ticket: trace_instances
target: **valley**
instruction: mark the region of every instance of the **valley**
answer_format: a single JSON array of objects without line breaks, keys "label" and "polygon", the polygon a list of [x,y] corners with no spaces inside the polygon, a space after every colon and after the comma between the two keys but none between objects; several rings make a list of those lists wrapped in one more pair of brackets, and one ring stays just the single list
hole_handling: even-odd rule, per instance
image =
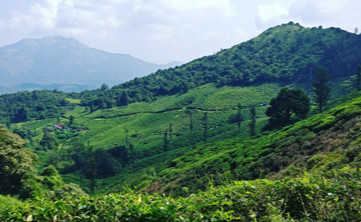
[{"label": "valley", "polygon": [[[6,182],[0,183],[0,201],[11,202],[10,206],[0,206],[0,220],[36,220],[103,221],[296,221],[356,221],[360,219],[361,209],[359,205],[361,184],[360,175],[361,154],[360,143],[361,94],[359,88],[361,48],[360,35],[352,34],[337,28],[306,28],[291,22],[268,29],[255,38],[210,56],[206,56],[174,68],[159,70],[147,76],[138,78],[110,87],[106,83],[96,90],[87,90],[77,93],[66,93],[55,90],[38,90],[0,96],[1,147],[0,156],[11,170],[18,163],[21,172],[3,170],[2,174],[23,191],[17,194],[15,188],[6,192]],[[289,89],[301,89],[310,101],[308,113],[300,118],[291,113],[288,122],[272,125],[267,111],[285,87]],[[315,77],[322,66],[328,78],[324,83],[331,90],[321,113],[315,89]],[[19,160],[10,160],[11,148],[19,150]]]}]

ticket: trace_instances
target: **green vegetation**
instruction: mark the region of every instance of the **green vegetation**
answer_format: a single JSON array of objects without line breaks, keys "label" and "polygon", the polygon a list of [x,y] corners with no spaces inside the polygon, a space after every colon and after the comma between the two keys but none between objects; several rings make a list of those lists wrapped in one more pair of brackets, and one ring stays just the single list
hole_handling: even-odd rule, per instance
[{"label": "green vegetation", "polygon": [[322,66],[328,69],[329,74],[335,81],[340,78],[350,77],[356,72],[361,54],[361,36],[335,28],[326,29],[318,28],[304,28],[298,24],[290,23],[270,28],[257,37],[251,40],[221,51],[213,55],[200,58],[179,67],[158,71],[150,75],[140,78],[115,86],[110,89],[101,89],[93,91],[84,91],[79,96],[83,105],[92,110],[110,108],[116,106],[125,106],[129,103],[144,101],[150,101],[166,95],[183,94],[190,90],[208,83],[212,83],[218,86],[245,86],[258,85],[266,83],[277,83],[283,85],[295,84],[309,92],[312,85],[313,77],[318,66]]},{"label": "green vegetation", "polygon": [[291,123],[296,120],[304,119],[308,113],[310,108],[309,99],[302,90],[284,88],[278,93],[277,97],[271,100],[270,105],[265,114],[270,117],[269,122],[266,128],[274,128],[287,125]]},{"label": "green vegetation", "polygon": [[5,95],[0,96],[0,122],[5,123],[10,123],[25,122],[33,119],[38,120],[57,117],[65,113],[68,107],[69,103],[66,99],[67,95],[66,93],[55,91],[45,91],[47,90],[39,91],[30,92],[21,92],[13,94]]},{"label": "green vegetation", "polygon": [[[181,156],[174,159],[165,167],[161,169],[149,182],[145,190],[151,191],[155,185],[160,192],[171,193],[175,195],[182,195],[184,186],[192,192],[207,188],[210,181],[215,185],[220,185],[232,180],[248,180],[260,178],[282,177],[286,175],[298,176],[305,171],[320,171],[350,166],[360,167],[360,158],[348,158],[347,155],[359,156],[359,140],[356,139],[360,133],[359,129],[361,97],[357,97],[324,112],[277,131],[266,133],[255,138],[247,139],[238,138],[220,141],[215,143],[199,145],[188,151]],[[133,183],[139,185],[140,181],[135,179]],[[310,157],[319,155],[316,161]],[[357,92],[354,96],[361,96]],[[322,158],[323,162],[318,163]]]},{"label": "green vegetation", "polygon": [[[1,176],[6,179],[0,185],[0,194],[0,200],[9,200],[10,206],[0,206],[0,220],[15,220],[125,221],[299,221],[360,221],[360,202],[361,130],[361,95],[359,91],[327,103],[327,99],[335,98],[352,90],[353,73],[358,65],[360,55],[359,36],[336,29],[309,29],[290,23],[267,30],[257,38],[173,69],[164,70],[111,88],[104,84],[97,90],[72,95],[53,91],[33,91],[0,97],[0,121],[6,124],[8,129],[20,135],[23,139],[9,132],[3,125],[0,129],[0,150]],[[326,86],[327,78],[311,79],[318,65],[326,67],[333,78]],[[310,94],[312,90],[312,81],[316,96],[311,101],[303,91]],[[318,69],[318,74],[325,76],[324,70]],[[318,114],[316,103],[323,112]],[[262,131],[262,129],[278,129],[272,131]],[[329,97],[329,86],[333,89]]]},{"label": "green vegetation", "polygon": [[331,89],[328,84],[328,83],[330,80],[327,69],[326,69],[323,67],[318,67],[317,70],[313,84],[313,90],[315,94],[315,100],[319,107],[319,112],[321,112],[323,111],[323,107],[326,105],[327,101],[329,98]]},{"label": "green vegetation", "polygon": [[288,178],[276,181],[266,180],[242,181],[233,183],[229,185],[216,188],[212,187],[205,191],[183,198],[174,198],[157,195],[143,195],[129,191],[123,194],[109,194],[100,196],[75,198],[64,196],[61,200],[53,201],[46,198],[40,198],[28,204],[20,205],[15,208],[5,210],[0,216],[0,221],[50,221],[54,220],[75,221],[266,221],[361,221],[360,195],[361,183],[361,171],[347,168],[337,172],[329,172],[324,174],[312,176],[307,175],[297,179]]},{"label": "green vegetation", "polygon": [[36,188],[36,172],[33,166],[36,159],[36,157],[31,151],[27,149],[23,146],[24,142],[18,135],[11,133],[6,130],[4,126],[0,125],[0,190],[0,194],[18,195],[22,198],[26,198],[30,197]]}]

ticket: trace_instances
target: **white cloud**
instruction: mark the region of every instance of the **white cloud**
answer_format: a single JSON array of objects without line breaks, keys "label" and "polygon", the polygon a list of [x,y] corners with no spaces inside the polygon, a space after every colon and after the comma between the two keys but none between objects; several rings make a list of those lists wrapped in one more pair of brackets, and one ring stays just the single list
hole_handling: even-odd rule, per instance
[{"label": "white cloud", "polygon": [[352,31],[356,26],[360,26],[361,18],[361,5],[359,0],[344,0],[340,1],[332,0],[320,0],[316,1],[312,0],[295,1],[290,8],[290,16],[302,24],[309,26],[316,26],[321,25],[325,27],[340,27],[349,31]]},{"label": "white cloud", "polygon": [[7,35],[0,35],[0,45],[12,43],[23,38],[34,38],[46,36],[62,35],[66,37],[73,37],[93,47],[113,52],[128,53],[146,60],[153,61],[188,60],[217,51],[221,48],[226,48],[257,35],[261,31],[269,27],[293,20],[307,26],[338,26],[352,30],[357,26],[361,29],[359,22],[361,18],[361,5],[359,0],[276,0],[272,1],[266,0],[243,1],[233,0],[84,0],[13,0],[27,2],[19,7],[14,3],[6,2],[6,7],[0,8],[0,32]]},{"label": "white cloud", "polygon": [[256,22],[259,27],[268,27],[279,24],[287,19],[289,12],[287,6],[278,2],[274,3],[270,3],[260,4],[258,7]]}]

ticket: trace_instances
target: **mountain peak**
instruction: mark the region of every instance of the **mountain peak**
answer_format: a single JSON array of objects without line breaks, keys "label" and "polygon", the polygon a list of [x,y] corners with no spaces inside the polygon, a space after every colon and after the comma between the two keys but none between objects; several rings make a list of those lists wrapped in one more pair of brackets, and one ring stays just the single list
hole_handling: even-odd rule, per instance
[{"label": "mountain peak", "polygon": [[32,48],[43,47],[53,47],[57,45],[67,46],[71,47],[82,48],[89,48],[86,45],[73,38],[67,38],[59,36],[54,36],[56,37],[44,37],[39,39],[35,39],[31,38],[21,40],[18,42],[14,44],[20,47],[28,47]]},{"label": "mountain peak", "polygon": [[14,44],[0,48],[0,82],[6,83],[6,86],[10,87],[24,83],[40,84],[44,85],[55,84],[78,84],[91,86],[93,88],[104,83],[111,85],[118,84],[134,78],[143,76],[162,68],[168,68],[168,66],[154,64],[146,62],[126,54],[114,53],[109,53],[102,50],[94,49],[84,44],[73,38],[68,38],[60,36],[55,36],[51,37],[46,37],[38,39],[24,39]]}]

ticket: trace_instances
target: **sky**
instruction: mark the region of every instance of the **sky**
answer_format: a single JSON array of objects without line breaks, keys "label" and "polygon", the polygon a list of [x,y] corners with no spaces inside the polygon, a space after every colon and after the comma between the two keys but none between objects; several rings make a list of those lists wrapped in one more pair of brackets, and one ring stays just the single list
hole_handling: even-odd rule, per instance
[{"label": "sky", "polygon": [[129,54],[149,62],[163,64],[174,61],[185,62],[207,55],[243,42],[255,37],[268,28],[292,21],[299,23],[306,27],[338,27],[353,33],[356,27],[361,31],[361,0],[199,0],[57,0],[1,0],[0,15],[0,46],[12,44],[24,38],[40,38],[52,36],[72,37],[93,48],[101,49],[109,52]]}]

